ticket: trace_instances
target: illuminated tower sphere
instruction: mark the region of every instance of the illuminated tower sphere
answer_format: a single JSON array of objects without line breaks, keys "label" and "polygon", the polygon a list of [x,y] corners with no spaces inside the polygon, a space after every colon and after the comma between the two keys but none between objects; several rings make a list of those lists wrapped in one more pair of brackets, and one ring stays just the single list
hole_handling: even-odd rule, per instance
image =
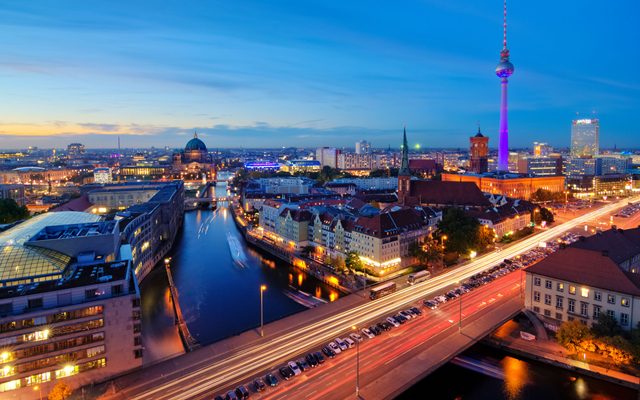
[{"label": "illuminated tower sphere", "polygon": [[503,48],[500,54],[501,58],[496,68],[496,74],[501,80],[501,99],[500,116],[499,137],[498,160],[498,171],[508,172],[509,145],[508,140],[507,92],[508,78],[514,73],[514,66],[509,60],[509,51],[507,45],[507,24],[506,20],[507,16],[506,0],[504,2],[503,42]]}]

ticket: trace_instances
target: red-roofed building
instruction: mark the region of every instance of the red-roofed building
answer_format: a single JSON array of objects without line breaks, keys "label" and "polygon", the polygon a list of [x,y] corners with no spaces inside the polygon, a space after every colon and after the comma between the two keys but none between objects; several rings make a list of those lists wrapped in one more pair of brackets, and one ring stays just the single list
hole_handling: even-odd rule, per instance
[{"label": "red-roofed building", "polygon": [[597,321],[599,315],[605,313],[616,319],[623,329],[628,330],[636,327],[640,321],[640,274],[638,270],[638,261],[640,257],[640,229],[622,231],[614,229],[580,240],[566,248],[561,249],[534,265],[526,269],[526,287],[525,306],[540,316],[550,328],[558,327],[562,322],[576,319],[590,325]]}]

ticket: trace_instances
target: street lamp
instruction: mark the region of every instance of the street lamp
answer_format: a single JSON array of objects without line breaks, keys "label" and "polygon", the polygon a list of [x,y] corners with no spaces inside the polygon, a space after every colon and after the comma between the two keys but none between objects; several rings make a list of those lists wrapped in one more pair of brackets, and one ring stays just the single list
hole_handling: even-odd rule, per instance
[{"label": "street lamp", "polygon": [[[360,399],[359,392],[359,345],[360,341],[356,340],[356,347],[357,351],[356,360],[356,385],[355,390],[356,398]],[[351,327],[353,331],[357,331],[357,327],[355,325]]]},{"label": "street lamp", "polygon": [[263,298],[263,294],[265,290],[266,292],[267,286],[265,285],[261,285],[260,288],[260,309],[261,307],[260,315],[261,323],[260,334],[262,338],[264,335],[264,313]]}]

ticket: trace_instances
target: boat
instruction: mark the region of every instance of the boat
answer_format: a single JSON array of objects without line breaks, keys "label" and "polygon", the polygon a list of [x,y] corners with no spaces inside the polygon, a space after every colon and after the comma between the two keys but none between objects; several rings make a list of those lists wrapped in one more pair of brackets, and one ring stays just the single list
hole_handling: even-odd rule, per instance
[{"label": "boat", "polygon": [[230,232],[227,233],[227,238],[232,259],[235,263],[241,267],[247,267],[247,258],[241,245],[237,237]]}]

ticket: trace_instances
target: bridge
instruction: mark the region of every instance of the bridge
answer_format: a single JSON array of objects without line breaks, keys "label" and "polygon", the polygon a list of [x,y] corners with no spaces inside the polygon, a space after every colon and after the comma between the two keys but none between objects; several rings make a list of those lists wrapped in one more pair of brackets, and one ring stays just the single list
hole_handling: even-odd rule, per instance
[{"label": "bridge", "polygon": [[[628,200],[612,203],[507,247],[500,252],[487,254],[426,281],[404,288],[375,301],[369,301],[360,296],[347,296],[336,301],[265,325],[265,336],[261,337],[256,330],[251,330],[187,354],[119,378],[114,383],[117,392],[105,398],[141,400],[146,399],[202,399],[211,397],[212,393],[220,393],[269,372],[311,350],[316,351],[330,341],[349,334],[353,326],[364,327],[379,321],[403,308],[416,304],[423,299],[443,292],[476,274],[501,263],[504,258],[511,258],[537,247],[541,241],[549,241],[570,230],[624,207]],[[470,292],[435,310],[424,309],[422,317],[362,343],[357,350],[349,350],[326,362],[324,366],[304,373],[305,377],[283,382],[277,387],[266,391],[264,397],[284,399],[294,393],[296,398],[319,398],[340,399],[353,398],[356,382],[356,364],[360,364],[359,375],[360,394],[365,398],[391,398],[470,346],[517,313],[523,306],[522,272],[514,272]],[[258,393],[251,397],[262,398]]]}]

